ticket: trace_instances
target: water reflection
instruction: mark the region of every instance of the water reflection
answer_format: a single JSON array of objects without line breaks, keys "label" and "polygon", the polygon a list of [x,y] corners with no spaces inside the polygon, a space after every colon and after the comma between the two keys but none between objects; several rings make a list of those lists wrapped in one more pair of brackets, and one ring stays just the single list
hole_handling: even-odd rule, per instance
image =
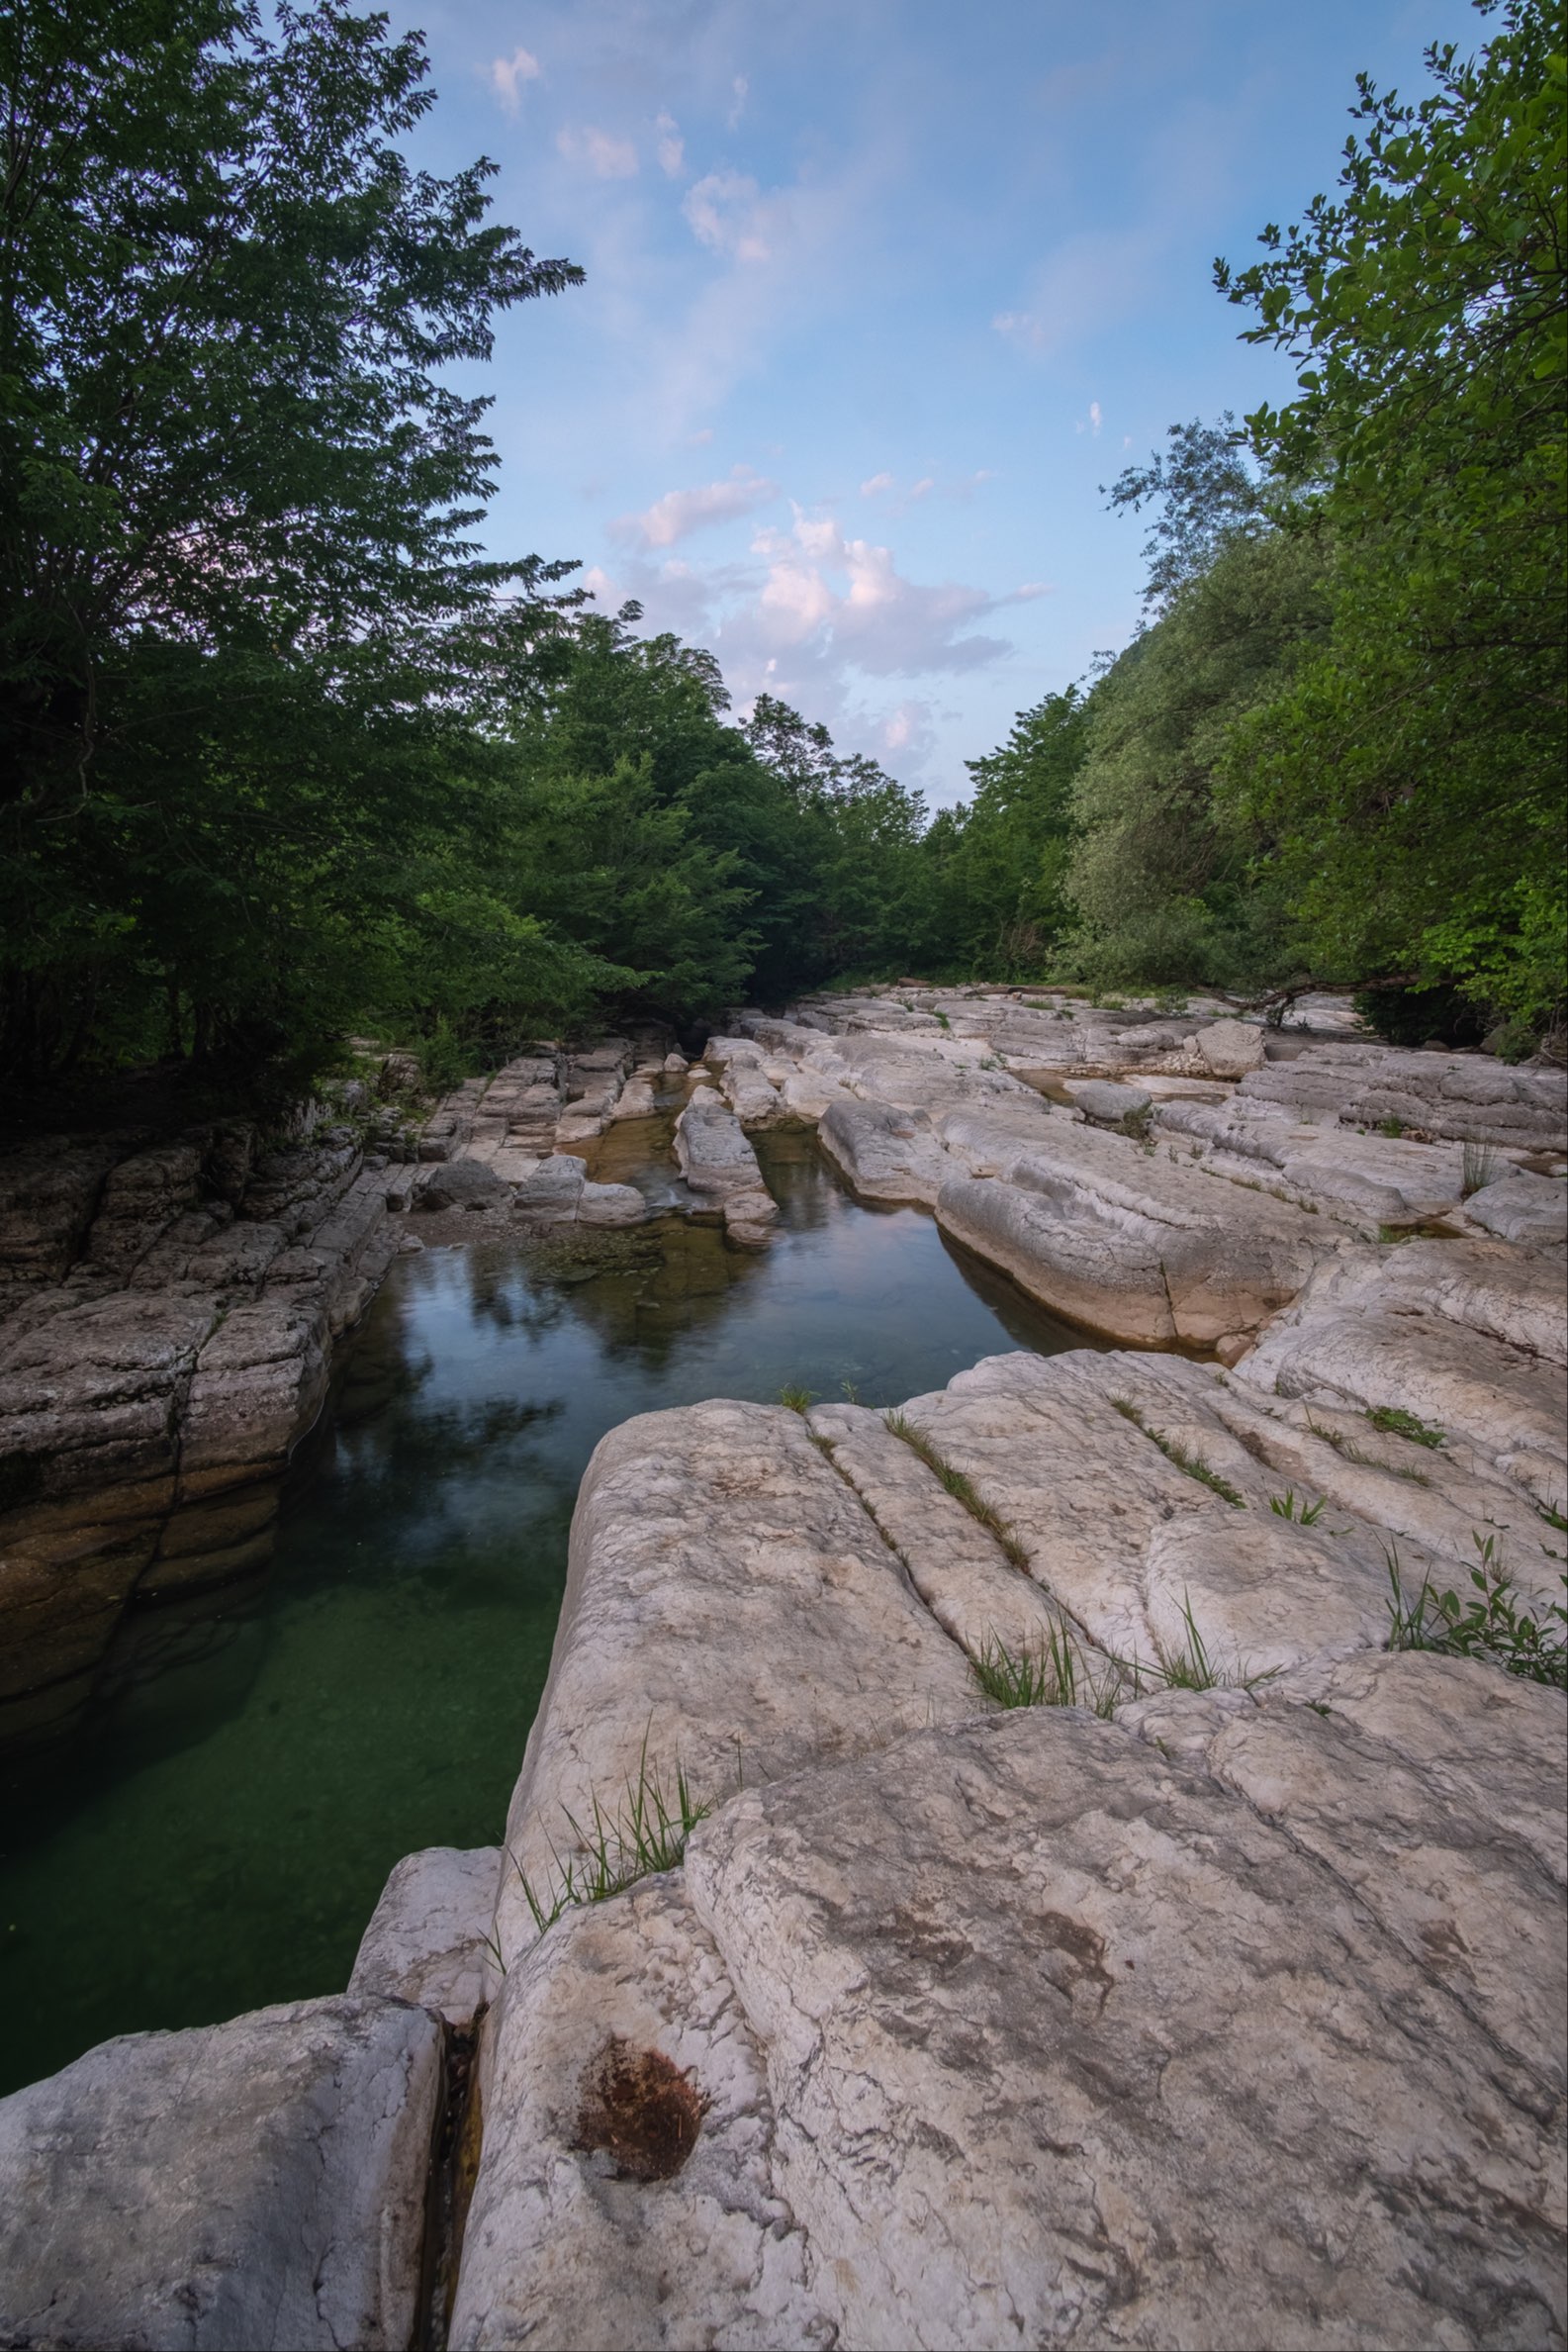
[{"label": "water reflection", "polygon": [[[326,1418],[289,1476],[271,1573],[130,1619],[92,1722],[74,1741],[9,1766],[0,1889],[0,2091],[48,2071],[111,2032],[195,2023],[340,1987],[388,1868],[413,1846],[495,1839],[548,1666],[576,1487],[598,1438],[629,1415],[720,1394],[771,1400],[785,1383],[883,1404],[940,1384],[980,1356],[1016,1345],[1049,1352],[1083,1342],[943,1241],[925,1215],[854,1205],[801,1133],[764,1138],[764,1169],[784,1214],[772,1247],[756,1255],[728,1250],[718,1229],[680,1221],[601,1238],[592,1259],[567,1244],[496,1239],[401,1259],[340,1364]],[[668,1118],[613,1129],[595,1157],[600,1178],[668,1182]]]}]

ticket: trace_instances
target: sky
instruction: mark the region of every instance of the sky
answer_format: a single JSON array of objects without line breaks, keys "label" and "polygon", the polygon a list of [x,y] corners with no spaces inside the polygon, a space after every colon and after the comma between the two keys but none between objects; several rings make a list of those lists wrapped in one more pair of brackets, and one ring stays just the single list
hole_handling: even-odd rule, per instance
[{"label": "sky", "polygon": [[1317,0],[1311,11],[1255,0],[985,0],[963,11],[928,0],[464,0],[394,17],[424,28],[439,103],[415,138],[416,159],[444,171],[490,155],[495,209],[538,253],[582,264],[586,285],[502,318],[493,362],[466,382],[495,396],[489,426],[503,462],[484,539],[493,554],[571,557],[605,610],[637,598],[645,621],[714,650],[740,712],[761,690],[783,698],[942,807],[969,794],[965,764],[1003,740],[1014,716],[1127,642],[1139,624],[1144,529],[1135,516],[1107,512],[1102,487],[1160,443],[1170,423],[1288,397],[1289,363],[1237,339],[1247,319],[1212,289],[1214,256],[1245,264],[1266,222],[1288,222],[1336,178],[1358,71],[1417,96],[1431,41],[1478,47],[1482,22],[1464,0]]}]

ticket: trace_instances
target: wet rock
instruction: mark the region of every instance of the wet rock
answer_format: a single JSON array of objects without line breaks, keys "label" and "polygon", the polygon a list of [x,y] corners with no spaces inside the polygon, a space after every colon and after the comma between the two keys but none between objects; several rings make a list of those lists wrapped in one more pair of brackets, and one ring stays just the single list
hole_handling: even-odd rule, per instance
[{"label": "wet rock", "polygon": [[536,1225],[574,1221],[586,1180],[586,1162],[575,1155],[561,1154],[542,1161],[532,1175],[516,1188],[513,1200],[513,1213]]},{"label": "wet rock", "polygon": [[764,1181],[755,1153],[733,1111],[710,1095],[694,1094],[677,1121],[675,1135],[678,1163],[691,1190],[715,1200],[721,1207],[728,1235],[743,1246],[761,1244],[778,1218],[778,1209]]},{"label": "wet rock", "polygon": [[622,1227],[641,1223],[649,1214],[648,1205],[640,1191],[633,1185],[586,1181],[578,1196],[577,1216],[579,1223],[586,1226]]},{"label": "wet rock", "polygon": [[0,2103],[0,2335],[19,2352],[123,2346],[312,2348],[399,2352],[414,2336],[430,2141],[442,2077],[440,2024],[425,2010],[393,2001],[343,1998],[275,2007],[210,2029],[134,2035],[103,2044],[62,2072]]},{"label": "wet rock", "polygon": [[349,1997],[377,1996],[412,2002],[440,2016],[453,2026],[468,2030],[485,1996],[486,1938],[493,1934],[496,1901],[505,1857],[499,1847],[464,1849],[432,1847],[407,1855],[394,1867],[361,1941],[348,1984]]},{"label": "wet rock", "polygon": [[416,1207],[430,1211],[458,1209],[481,1211],[508,1205],[512,1193],[509,1184],[488,1164],[465,1156],[443,1163],[425,1181],[417,1194]]}]

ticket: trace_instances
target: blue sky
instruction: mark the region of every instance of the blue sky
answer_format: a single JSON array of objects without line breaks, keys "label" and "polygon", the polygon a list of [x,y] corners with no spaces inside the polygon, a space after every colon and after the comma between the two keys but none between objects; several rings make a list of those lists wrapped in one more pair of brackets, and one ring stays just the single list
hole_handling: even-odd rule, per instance
[{"label": "blue sky", "polygon": [[577,557],[601,601],[638,597],[647,620],[715,649],[739,706],[766,687],[943,805],[968,794],[964,763],[1001,740],[1015,711],[1083,673],[1094,651],[1124,645],[1138,623],[1142,528],[1105,511],[1099,489],[1181,419],[1248,409],[1289,389],[1284,363],[1236,340],[1244,318],[1211,290],[1212,258],[1251,259],[1258,230],[1334,183],[1357,70],[1415,93],[1430,40],[1477,47],[1483,23],[1462,0],[1321,0],[1309,13],[1268,0],[987,1],[964,11],[915,0],[563,0],[524,6],[466,0],[420,11],[441,103],[418,137],[419,158],[447,169],[485,151],[500,164],[495,207],[539,252],[578,260],[588,285],[508,316],[484,378],[504,469],[486,534],[495,553]]}]

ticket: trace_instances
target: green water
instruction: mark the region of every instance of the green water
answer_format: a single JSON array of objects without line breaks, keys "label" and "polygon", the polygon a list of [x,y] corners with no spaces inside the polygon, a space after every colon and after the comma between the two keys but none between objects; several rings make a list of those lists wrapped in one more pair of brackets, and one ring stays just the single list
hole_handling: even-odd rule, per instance
[{"label": "green water", "polygon": [[[587,1277],[507,1238],[400,1259],[344,1357],[325,1420],[289,1475],[275,1560],[253,1585],[132,1615],[90,1725],[70,1741],[7,1766],[0,1877],[0,2092],[49,2072],[111,2033],[211,2022],[262,2004],[340,1990],[389,1868],[411,1848],[496,1841],[549,1661],[576,1487],[598,1438],[631,1414],[722,1394],[771,1401],[784,1383],[881,1405],[938,1385],[985,1355],[1020,1346],[1048,1353],[1084,1343],[976,1263],[950,1250],[926,1215],[860,1207],[840,1189],[804,1134],[764,1139],[763,1160],[783,1223],[766,1254],[734,1253],[716,1229],[670,1222],[606,1246],[620,1262]],[[616,1136],[617,1173],[630,1174],[638,1139]]]}]

